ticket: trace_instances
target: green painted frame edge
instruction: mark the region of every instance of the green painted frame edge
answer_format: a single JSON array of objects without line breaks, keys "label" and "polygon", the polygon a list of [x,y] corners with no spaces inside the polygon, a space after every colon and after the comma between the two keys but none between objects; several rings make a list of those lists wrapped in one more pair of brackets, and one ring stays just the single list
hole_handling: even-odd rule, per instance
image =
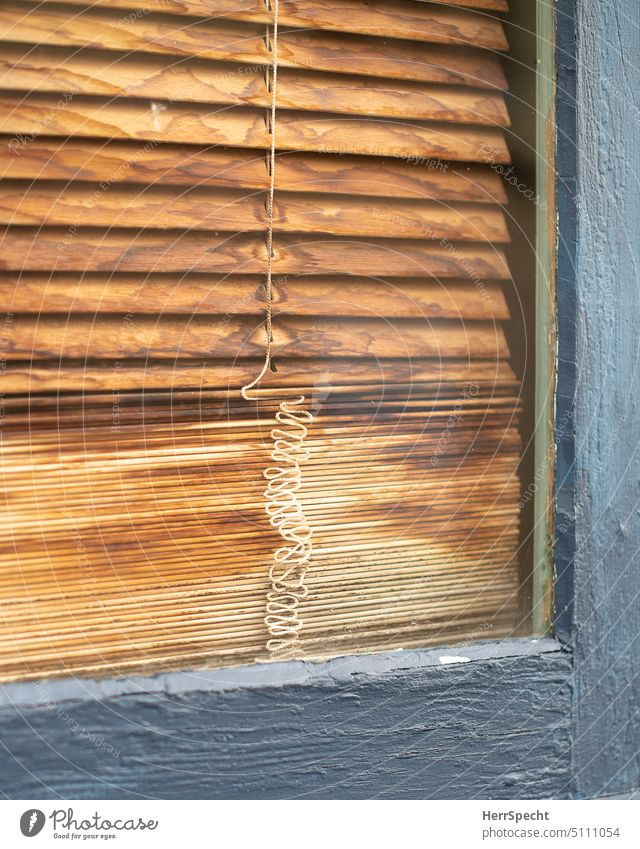
[{"label": "green painted frame edge", "polygon": [[533,546],[532,631],[535,636],[550,633],[553,614],[554,513],[553,504],[555,457],[554,427],[556,356],[555,292],[557,225],[555,194],[556,96],[556,0],[537,0],[536,144],[536,196],[546,201],[545,209],[538,204],[536,210],[536,332],[535,395],[536,426],[534,444],[534,463],[535,473]]}]

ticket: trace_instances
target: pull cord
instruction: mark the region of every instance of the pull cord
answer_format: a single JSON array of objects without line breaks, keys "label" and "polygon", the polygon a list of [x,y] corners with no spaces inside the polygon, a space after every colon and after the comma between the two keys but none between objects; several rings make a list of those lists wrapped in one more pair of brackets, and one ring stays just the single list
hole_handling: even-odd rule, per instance
[{"label": "pull cord", "polygon": [[[264,491],[265,507],[270,523],[279,533],[286,544],[275,550],[269,572],[270,589],[267,594],[265,622],[269,635],[265,648],[273,655],[288,656],[300,653],[299,637],[302,626],[299,610],[300,601],[308,595],[305,578],[312,553],[312,530],[304,514],[299,494],[302,483],[301,464],[310,456],[304,445],[309,425],[313,420],[313,414],[304,408],[305,396],[301,395],[289,399],[281,400],[275,418],[277,425],[270,433],[273,444],[270,459],[274,462],[263,473],[268,485]],[[242,387],[241,393],[244,400],[279,400],[281,395],[274,397],[262,392],[258,395],[249,394],[259,383],[272,365],[273,331],[273,246],[276,155],[276,121],[278,54],[278,22],[279,0],[266,1],[267,7],[273,9],[270,124],[269,187],[267,202],[268,225],[266,242],[267,258],[266,281],[265,359],[261,371],[253,381]]]}]

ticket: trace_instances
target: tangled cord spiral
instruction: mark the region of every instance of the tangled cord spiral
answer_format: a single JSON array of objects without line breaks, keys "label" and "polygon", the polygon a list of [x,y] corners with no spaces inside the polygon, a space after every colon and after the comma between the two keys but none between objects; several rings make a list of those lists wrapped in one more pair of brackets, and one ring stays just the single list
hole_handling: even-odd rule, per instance
[{"label": "tangled cord spiral", "polygon": [[[299,635],[302,625],[299,610],[300,601],[306,597],[305,577],[312,554],[312,531],[305,517],[299,496],[302,480],[300,463],[309,457],[303,444],[314,415],[304,408],[305,396],[299,396],[292,399],[281,400],[275,418],[278,425],[270,431],[273,442],[271,457],[273,464],[262,473],[268,482],[264,494],[269,521],[286,543],[275,551],[269,572],[270,588],[267,594],[265,622],[270,638],[266,644],[267,650],[275,655],[292,655],[299,652]],[[278,0],[266,0],[267,8],[273,10],[273,37],[271,41],[273,60],[271,75],[271,104],[268,123],[271,134],[270,154],[268,159],[270,180],[267,202],[268,229],[267,233],[266,332],[266,349],[264,363],[259,375],[253,381],[242,388],[241,393],[245,400],[269,399],[268,393],[252,397],[249,393],[262,379],[271,365],[273,294],[273,209],[275,185],[276,118],[278,54]]]},{"label": "tangled cord spiral", "polygon": [[297,651],[298,635],[302,625],[298,609],[300,601],[309,593],[304,582],[312,551],[312,530],[305,517],[298,493],[302,484],[300,463],[309,458],[304,445],[308,425],[313,419],[313,414],[301,407],[305,400],[302,396],[293,400],[282,400],[275,418],[281,426],[272,429],[273,449],[271,455],[274,465],[265,469],[264,476],[268,482],[264,495],[267,502],[266,509],[271,524],[288,544],[275,551],[269,574],[271,589],[267,596],[265,623],[271,636],[266,648],[273,653],[291,653]]}]

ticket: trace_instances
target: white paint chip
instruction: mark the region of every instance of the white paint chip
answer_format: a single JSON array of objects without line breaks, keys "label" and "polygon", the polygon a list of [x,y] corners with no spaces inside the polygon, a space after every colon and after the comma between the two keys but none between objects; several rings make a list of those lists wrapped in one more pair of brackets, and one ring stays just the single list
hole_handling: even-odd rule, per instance
[{"label": "white paint chip", "polygon": [[439,660],[441,664],[446,664],[465,663],[470,661],[470,657],[460,656],[440,656]]},{"label": "white paint chip", "polygon": [[161,128],[159,120],[159,116],[161,112],[166,111],[167,107],[164,103],[155,102],[151,102],[150,105],[151,113],[151,117],[153,126],[156,131],[160,131]]}]

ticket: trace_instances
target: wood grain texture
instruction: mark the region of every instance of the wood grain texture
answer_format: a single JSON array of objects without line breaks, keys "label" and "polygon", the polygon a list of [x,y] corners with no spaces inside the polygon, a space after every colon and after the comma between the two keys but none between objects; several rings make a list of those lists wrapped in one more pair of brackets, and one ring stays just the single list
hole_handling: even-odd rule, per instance
[{"label": "wood grain texture", "polygon": [[[8,753],[3,791],[14,798],[150,797],[155,798],[566,798],[570,776],[570,657],[543,643],[539,654],[527,654],[521,644],[509,644],[502,656],[468,646],[469,663],[440,666],[438,657],[452,652],[407,652],[336,661],[319,666],[295,664],[206,673],[132,681],[120,693],[116,681],[97,688],[79,681],[77,695],[69,687],[46,682],[42,693],[26,686],[8,691],[12,699],[20,699],[19,709],[5,708],[2,721]],[[77,734],[55,714],[58,708],[88,733],[99,734],[118,751],[117,757]],[[172,780],[167,782],[166,759],[171,758]],[[33,747],[34,733],[47,744]],[[271,731],[265,737],[265,717]]]},{"label": "wood grain texture", "polygon": [[[284,0],[280,9],[280,25],[359,34],[365,34],[383,37],[450,44],[472,44],[494,50],[507,50],[508,46],[502,24],[499,20],[488,15],[455,8],[447,8],[403,0],[349,0],[337,6],[332,0]],[[262,0],[217,0],[214,17],[270,24],[271,17]],[[211,17],[211,0],[149,0],[144,7],[151,11],[207,18]],[[93,6],[131,10],[131,0],[94,0]],[[66,0],[68,6],[86,6],[86,0]]]},{"label": "wood grain texture", "polygon": [[[189,393],[71,398],[12,398],[5,407],[2,454],[7,494],[1,508],[0,553],[7,568],[0,574],[3,622],[0,632],[0,676],[5,680],[67,674],[107,674],[113,670],[166,669],[185,664],[223,665],[265,658],[263,613],[266,576],[263,565],[274,545],[263,511],[262,474],[275,407],[272,402],[258,411],[236,395],[218,391],[210,395]],[[441,639],[443,632],[459,638],[488,621],[495,634],[510,633],[517,624],[518,467],[520,444],[516,423],[521,407],[512,380],[462,387],[392,383],[337,391],[309,386],[305,383],[316,412],[303,485],[305,505],[316,532],[314,570],[309,576],[310,593],[304,604],[306,656],[319,658],[348,651],[370,651],[399,639],[407,647]],[[442,434],[453,414],[457,425],[442,444]],[[162,334],[169,343],[179,335],[168,325]],[[411,341],[413,326],[402,330],[402,342]],[[79,326],[73,334],[79,340],[88,338]],[[369,325],[361,319],[358,333]]]},{"label": "wood grain texture", "polygon": [[[211,360],[179,360],[171,362],[119,359],[121,360],[43,362],[7,361],[3,382],[5,393],[16,395],[27,390],[34,396],[40,393],[58,392],[61,405],[70,392],[130,391],[144,389],[148,392],[154,391],[236,389],[251,381],[262,365],[261,359]],[[482,387],[501,385],[516,386],[516,379],[507,361],[438,359],[389,360],[385,361],[325,359],[315,358],[296,360],[281,359],[278,365],[277,380],[265,380],[269,391],[276,394],[283,387],[301,387],[310,380],[320,391],[330,387],[339,392],[341,386],[354,386],[420,382],[449,388],[455,393],[461,393],[470,382]]]},{"label": "wood grain texture", "polygon": [[[266,193],[200,188],[124,187],[81,186],[52,182],[34,184],[6,181],[0,196],[0,225],[79,226],[88,216],[95,227],[119,227],[213,231],[230,233],[253,232],[263,233],[267,227]],[[374,199],[363,200],[319,194],[292,194],[279,191],[274,204],[274,232],[279,233],[298,233],[407,239],[485,242],[498,245],[510,241],[505,215],[499,207],[476,204],[433,203],[429,201]]]},{"label": "wood grain texture", "polygon": [[[55,257],[55,268],[60,271],[175,272],[244,273],[263,274],[266,260],[265,238],[255,235],[219,235],[197,232],[111,229],[107,231],[90,228],[50,228],[11,227],[0,229],[0,270],[50,271]],[[439,241],[378,239],[374,242],[349,239],[281,235],[274,247],[274,271],[276,275],[299,274],[348,274],[389,277],[413,276],[481,280],[511,279],[503,251],[492,246],[455,244],[440,245]]]},{"label": "wood grain texture", "polygon": [[[82,95],[153,99],[172,102],[269,107],[271,100],[264,68],[184,58],[169,60],[149,55],[145,56],[54,48],[5,45],[0,56],[0,85],[5,89],[28,92],[61,94],[71,92]],[[503,95],[497,92],[387,80],[286,69],[278,72],[278,106],[282,109],[466,124],[491,124],[508,127],[509,121]]]},{"label": "wood grain texture", "polygon": [[[90,47],[129,53],[134,51],[165,54],[174,57],[194,57],[255,65],[270,65],[271,57],[263,25],[231,22],[217,19],[186,21],[160,15],[128,16],[117,10],[92,8],[75,9],[71,16],[68,8],[25,3],[20,0],[4,0],[0,12],[0,42],[36,45]],[[279,35],[279,63],[282,67],[319,69],[323,71],[428,82],[505,89],[507,83],[497,55],[471,47],[463,52],[456,48],[437,45],[318,31],[284,30]]]},{"label": "wood grain texture", "polygon": [[[31,313],[111,313],[159,314],[166,313],[255,314],[264,310],[266,300],[264,276],[153,275],[147,276],[108,274],[0,274],[0,298],[10,312]],[[395,278],[392,283],[375,279],[337,276],[333,278],[302,276],[294,279],[276,280],[274,294],[274,314],[320,315],[413,318],[506,319],[510,316],[502,286],[496,282],[487,282],[482,289],[467,281],[452,281],[448,284],[429,280]]]},{"label": "wood grain texture", "polygon": [[[2,174],[5,179],[74,180],[112,185],[123,182],[148,185],[211,186],[265,190],[269,187],[265,155],[261,152],[238,149],[188,147],[153,143],[96,141],[79,139],[36,139],[23,146],[7,137],[0,137],[0,153]],[[277,157],[278,191],[318,192],[381,197],[400,197],[505,204],[506,200],[505,184],[494,170],[474,164],[457,165],[415,156],[403,161],[376,157],[319,155],[282,151]]]},{"label": "wood grain texture", "polygon": [[[224,357],[229,358],[259,356],[264,348],[264,320],[262,314],[249,319],[232,316],[136,317],[127,322],[120,317],[87,318],[44,314],[37,317],[15,316],[4,354],[6,359],[116,358],[123,355],[133,358]],[[274,330],[274,356],[316,356],[320,350],[326,356],[353,357],[508,357],[508,349],[502,327],[489,321],[465,322],[447,320],[428,322],[418,319],[399,320],[398,324],[387,319],[359,318],[355,320],[282,316]]]},{"label": "wood grain texture", "polygon": [[[97,100],[70,95],[63,96],[35,94],[13,95],[2,93],[0,97],[0,107],[6,114],[2,129],[4,133],[15,135],[17,150],[29,145],[31,137],[41,135],[110,138],[268,149],[269,141],[264,109],[245,107],[221,107],[161,102]],[[494,127],[467,126],[391,121],[321,114],[310,118],[308,113],[282,111],[278,118],[277,146],[279,150],[382,156],[408,159],[419,157],[468,162],[505,163],[510,161],[503,131]]]},{"label": "wood grain texture", "polygon": [[439,3],[450,6],[456,6],[500,12],[509,12],[509,5],[507,0],[430,0],[430,2]]}]

